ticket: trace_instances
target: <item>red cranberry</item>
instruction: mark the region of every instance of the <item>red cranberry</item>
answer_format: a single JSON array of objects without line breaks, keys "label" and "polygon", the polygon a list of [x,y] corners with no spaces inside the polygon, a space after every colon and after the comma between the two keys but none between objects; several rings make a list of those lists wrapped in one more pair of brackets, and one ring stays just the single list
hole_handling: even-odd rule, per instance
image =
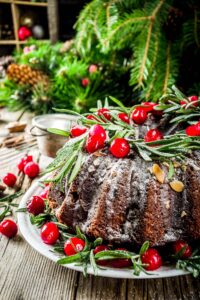
[{"label": "red cranberry", "polygon": [[[198,96],[194,96],[196,95],[188,97],[189,102],[192,102],[192,106],[198,107],[197,106],[199,105],[198,100]],[[187,101],[183,100],[180,101],[181,106],[186,106],[188,104]]]},{"label": "red cranberry", "polygon": [[70,131],[72,137],[77,137],[83,134],[87,131],[87,128],[83,126],[77,125],[76,125],[72,127]]},{"label": "red cranberry", "polygon": [[145,142],[150,142],[159,140],[163,139],[163,134],[157,129],[150,129],[146,134],[144,138]]},{"label": "red cranberry", "polygon": [[148,113],[149,112],[151,112],[155,109],[153,108],[157,105],[153,102],[143,102],[142,105],[147,106],[142,108]]},{"label": "red cranberry", "polygon": [[14,174],[11,173],[7,173],[3,178],[3,180],[4,184],[5,184],[9,187],[13,187],[15,185],[17,178]]},{"label": "red cranberry", "polygon": [[82,251],[84,249],[85,245],[85,241],[81,239],[76,237],[71,237],[73,238],[69,238],[66,242],[64,246],[64,251],[67,256],[70,256]]},{"label": "red cranberry", "polygon": [[9,219],[7,219],[3,220],[0,224],[0,232],[3,236],[4,235],[9,238],[14,238],[12,237],[16,236],[18,230],[17,226],[15,222]]},{"label": "red cranberry", "polygon": [[87,137],[89,138],[87,139],[85,148],[88,153],[92,153],[104,147],[104,142],[105,142],[101,137],[97,136],[89,136],[91,137]]},{"label": "red cranberry", "polygon": [[99,245],[98,247],[97,245],[93,251],[94,255],[100,252],[104,251],[109,250],[108,246],[104,245]]},{"label": "red cranberry", "polygon": [[120,158],[122,158],[128,155],[130,151],[130,147],[128,142],[123,138],[117,138],[113,140],[111,144],[109,149],[113,156]]},{"label": "red cranberry", "polygon": [[91,127],[89,131],[89,136],[92,136],[90,137],[94,136],[98,137],[105,141],[106,139],[106,132],[104,128],[100,125],[97,124],[92,126]]},{"label": "red cranberry", "polygon": [[97,65],[93,64],[92,63],[89,67],[89,71],[88,69],[89,73],[95,73],[98,69]]},{"label": "red cranberry", "polygon": [[94,115],[88,115],[86,118],[90,120],[98,121],[97,118],[96,119]]},{"label": "red cranberry", "polygon": [[180,240],[176,241],[173,245],[173,250],[176,255],[179,251],[180,251],[185,247],[186,247],[184,251],[181,256],[182,259],[186,259],[190,257],[192,254],[192,249],[190,245],[187,244],[189,243]]},{"label": "red cranberry", "polygon": [[32,196],[28,203],[27,204],[27,208],[28,212],[34,215],[35,216],[40,214],[44,212],[45,208],[45,204],[43,199],[41,197],[37,196]]},{"label": "red cranberry", "polygon": [[104,116],[104,118],[108,119],[106,120],[111,120],[111,118],[110,111],[106,108],[102,108],[97,111],[98,116],[101,116],[99,117]]},{"label": "red cranberry", "polygon": [[87,87],[88,86],[90,82],[88,78],[83,78],[81,81],[81,83],[83,87]]},{"label": "red cranberry", "polygon": [[33,162],[28,162],[30,163],[27,163],[24,169],[24,173],[30,177],[30,178],[34,178],[37,177],[40,171],[39,165],[37,163]]},{"label": "red cranberry", "polygon": [[185,131],[188,136],[200,136],[200,122],[197,123],[193,125],[188,126]]},{"label": "red cranberry", "polygon": [[40,196],[41,198],[46,199],[48,198],[49,188],[50,190],[50,185],[49,184],[46,186],[45,187],[41,193]]},{"label": "red cranberry", "polygon": [[145,109],[138,107],[139,108],[134,108],[136,109],[132,112],[131,117],[133,121],[137,124],[142,124],[146,121],[147,117],[147,113]]},{"label": "red cranberry", "polygon": [[158,104],[154,105],[152,113],[153,115],[158,117],[162,117],[163,113],[163,111],[162,110],[158,110],[154,109],[157,108],[155,107],[159,105],[156,105]]},{"label": "red cranberry", "polygon": [[189,97],[188,96],[189,101],[193,103],[193,106],[197,107],[199,105],[198,100],[198,96],[194,95]]},{"label": "red cranberry", "polygon": [[41,230],[41,234],[40,234],[42,239],[44,243],[51,245],[55,244],[58,239],[60,234],[59,235],[59,230],[56,224],[52,222],[48,222],[42,226]]},{"label": "red cranberry", "polygon": [[24,168],[29,161],[30,163],[33,159],[34,158],[30,155],[26,155],[28,156],[23,157],[19,162],[17,166],[18,166],[18,169],[23,172],[24,172]]},{"label": "red cranberry", "polygon": [[130,122],[128,114],[124,113],[119,113],[118,116],[120,120],[127,123],[128,125]]},{"label": "red cranberry", "polygon": [[119,259],[114,259],[110,260],[108,264],[110,267],[117,268],[125,268],[129,267],[133,265],[131,260],[130,259],[118,258]]},{"label": "red cranberry", "polygon": [[[97,260],[97,264],[103,266],[109,266],[115,268],[126,268],[132,266],[132,263],[130,259],[120,258],[115,258],[117,259],[107,260]],[[103,245],[99,246],[97,247],[101,247],[102,246],[102,250],[101,249],[97,252],[95,253],[95,249],[94,252],[95,255],[97,253],[105,250],[109,250],[107,246]],[[125,248],[118,248],[115,250],[119,250],[128,251]]]},{"label": "red cranberry", "polygon": [[145,269],[151,271],[155,270],[162,266],[162,259],[159,253],[156,249],[150,248],[142,255],[141,259],[143,264],[147,264],[147,266],[145,266]]}]

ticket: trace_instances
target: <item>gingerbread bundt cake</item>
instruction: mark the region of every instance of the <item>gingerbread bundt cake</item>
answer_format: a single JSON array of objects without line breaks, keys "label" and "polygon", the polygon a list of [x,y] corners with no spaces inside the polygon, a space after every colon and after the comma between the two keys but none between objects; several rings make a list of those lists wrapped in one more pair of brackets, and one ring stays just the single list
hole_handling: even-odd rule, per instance
[{"label": "gingerbread bundt cake", "polygon": [[[125,138],[131,146],[127,155],[123,157],[116,157],[112,152],[113,132],[110,133],[107,125],[111,123],[116,124],[112,113],[112,120],[103,117],[104,122],[98,119],[98,114],[93,115],[91,124],[86,123],[88,118],[84,118],[85,130],[83,134],[83,145],[81,151],[85,156],[78,173],[69,185],[69,172],[60,180],[51,182],[48,198],[49,203],[59,221],[67,225],[73,230],[78,226],[83,233],[92,238],[100,237],[110,243],[134,243],[139,245],[148,240],[152,246],[160,246],[178,240],[200,240],[200,152],[194,143],[199,143],[198,136],[181,132],[180,136],[176,134],[183,128],[179,125],[169,133],[169,115],[163,113],[162,118],[154,115],[149,109],[147,118],[142,125],[137,125],[129,113],[131,122],[123,129],[129,131],[132,126],[134,130],[134,142],[131,144],[130,134]],[[94,121],[107,131],[104,143],[91,150],[87,145],[94,129]],[[150,129],[155,128],[164,134],[164,138],[153,139],[145,143],[144,139]],[[148,156],[145,161],[144,153],[141,158],[137,145],[147,145],[151,149],[145,152]],[[52,179],[57,178],[61,168],[55,171]],[[162,152],[166,144],[169,146],[167,151]],[[180,138],[183,149],[178,144]],[[163,153],[173,154],[167,156]],[[151,144],[153,141],[159,144]],[[71,131],[72,141],[74,138]],[[174,147],[170,146],[174,143]]]}]

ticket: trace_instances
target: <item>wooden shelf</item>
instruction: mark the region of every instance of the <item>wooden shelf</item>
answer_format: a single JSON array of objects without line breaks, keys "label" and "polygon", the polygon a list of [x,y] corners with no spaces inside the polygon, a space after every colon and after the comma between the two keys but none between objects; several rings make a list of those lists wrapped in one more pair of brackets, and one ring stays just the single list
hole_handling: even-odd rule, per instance
[{"label": "wooden shelf", "polygon": [[[17,44],[22,45],[27,43],[29,41],[27,40],[23,41],[13,40],[0,40],[0,45],[15,45]],[[42,39],[38,41],[44,42],[46,42],[49,40],[45,39]]]},{"label": "wooden shelf", "polygon": [[46,2],[36,2],[22,1],[13,1],[14,4],[23,5],[35,6],[40,7],[47,7],[48,5],[48,3]]},{"label": "wooden shelf", "polygon": [[0,45],[15,45],[17,41],[15,40],[0,40]]},{"label": "wooden shelf", "polygon": [[11,3],[15,4],[24,5],[36,6],[40,6],[47,7],[48,5],[48,3],[46,2],[38,2],[24,1],[20,0],[22,1],[14,0],[0,0],[0,3],[4,3],[13,4]]},{"label": "wooden shelf", "polygon": [[[26,44],[28,40],[22,41],[20,41],[18,37],[18,32],[20,16],[20,6],[41,7],[47,8],[47,16],[49,31],[50,41],[54,42],[58,40],[58,21],[57,0],[49,0],[46,2],[32,2],[25,0],[26,1],[20,0],[0,0],[0,5],[3,4],[10,4],[11,8],[12,15],[12,19],[14,31],[14,35],[15,39],[13,40],[0,40],[0,45],[14,45],[18,51],[20,49],[20,45]],[[39,40],[42,41],[49,41],[47,40]]]}]

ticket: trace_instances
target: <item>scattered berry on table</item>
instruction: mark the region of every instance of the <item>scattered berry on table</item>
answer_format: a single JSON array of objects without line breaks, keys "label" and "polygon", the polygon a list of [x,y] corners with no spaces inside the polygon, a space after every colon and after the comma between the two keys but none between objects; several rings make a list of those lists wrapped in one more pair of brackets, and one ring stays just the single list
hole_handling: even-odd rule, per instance
[{"label": "scattered berry on table", "polygon": [[44,224],[41,229],[41,234],[40,234],[42,239],[44,243],[51,245],[55,244],[58,239],[60,234],[59,235],[59,230],[56,224],[52,222],[48,222]]},{"label": "scattered berry on table", "polygon": [[65,243],[64,247],[64,251],[67,256],[70,256],[82,251],[84,249],[85,245],[85,241],[81,239],[76,237],[71,237],[73,238],[69,238]]},{"label": "scattered berry on table", "polygon": [[8,186],[9,187],[13,187],[15,184],[17,180],[17,177],[12,173],[7,173],[3,178],[3,180],[4,184]]},{"label": "scattered berry on table", "polygon": [[40,214],[44,212],[45,208],[45,204],[43,199],[41,197],[37,196],[32,196],[28,203],[27,204],[27,208],[28,212],[34,215],[35,216]]},{"label": "scattered berry on table", "polygon": [[38,176],[40,171],[39,165],[37,163],[33,162],[28,162],[30,163],[27,163],[24,169],[24,173],[30,177],[30,178],[34,178]]},{"label": "scattered berry on table", "polygon": [[13,221],[9,219],[7,219],[3,220],[0,224],[0,232],[3,236],[4,235],[9,238],[14,238],[12,237],[16,236],[18,229],[17,224]]},{"label": "scattered berry on table", "polygon": [[113,140],[111,144],[109,149],[113,156],[114,156],[118,158],[122,158],[128,155],[130,151],[130,147],[129,144],[126,139],[122,138],[117,138]]},{"label": "scattered berry on table", "polygon": [[28,162],[29,162],[33,161],[33,157],[30,155],[26,155],[26,156],[22,158],[19,162],[17,166],[18,166],[19,171],[20,171],[24,172],[24,168]]}]

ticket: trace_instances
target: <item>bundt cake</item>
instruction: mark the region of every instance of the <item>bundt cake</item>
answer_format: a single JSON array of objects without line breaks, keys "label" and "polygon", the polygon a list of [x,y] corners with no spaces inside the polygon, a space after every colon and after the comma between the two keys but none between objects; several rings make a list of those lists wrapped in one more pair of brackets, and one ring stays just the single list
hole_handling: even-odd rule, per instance
[{"label": "bundt cake", "polygon": [[[79,171],[70,184],[69,179],[69,172],[58,181],[53,179],[58,177],[61,167],[58,162],[59,168],[54,172],[48,197],[49,205],[54,211],[59,221],[67,225],[73,230],[78,226],[83,233],[92,238],[100,237],[109,243],[133,243],[141,245],[148,240],[152,246],[160,246],[178,240],[200,240],[200,156],[199,145],[198,134],[192,135],[181,132],[183,141],[181,150],[177,141],[171,140],[176,136],[177,129],[180,125],[175,126],[167,137],[157,139],[155,138],[146,143],[152,150],[144,152],[152,159],[145,159],[143,152],[142,158],[134,141],[134,147],[130,146],[128,154],[123,157],[115,155],[111,148],[116,132],[109,132],[111,121],[104,115],[101,121],[97,118],[101,115],[97,113],[92,116],[84,118],[82,124],[86,125],[87,130],[81,133],[83,137],[82,151],[85,156]],[[162,117],[154,116],[149,109],[147,119],[140,125],[136,125],[135,119],[131,124],[126,123],[125,129],[130,130],[130,126],[134,128],[138,143],[144,143],[144,137],[150,128],[159,128],[165,136],[169,129],[169,115],[163,113]],[[107,131],[106,140],[103,146],[99,144],[91,150],[87,145],[95,122]],[[168,154],[173,153],[177,150],[177,154],[162,157],[164,147],[161,141],[165,141],[168,137],[170,141],[174,146],[168,149]],[[71,132],[72,140],[78,135]],[[126,139],[132,146],[130,135]],[[157,146],[150,142],[158,142]],[[112,113],[113,120],[117,120]],[[113,121],[115,125],[120,123]],[[60,155],[64,153],[62,148]],[[77,161],[77,156],[74,163]]]}]

